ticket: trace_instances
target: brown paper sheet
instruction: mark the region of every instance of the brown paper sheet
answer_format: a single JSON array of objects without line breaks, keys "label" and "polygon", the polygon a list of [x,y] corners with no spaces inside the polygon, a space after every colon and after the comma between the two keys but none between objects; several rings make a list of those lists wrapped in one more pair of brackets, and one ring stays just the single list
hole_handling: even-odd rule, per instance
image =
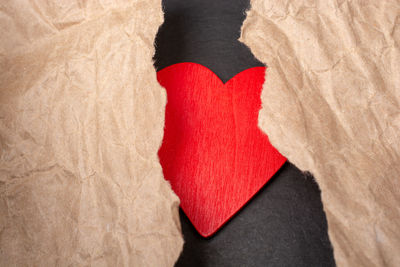
[{"label": "brown paper sheet", "polygon": [[183,242],[180,231],[178,212],[179,201],[163,178],[157,154],[162,139],[164,122],[165,92],[158,84],[152,62],[154,38],[162,19],[161,0],[111,1],[3,1],[0,11],[0,266],[172,266],[181,251]]},{"label": "brown paper sheet", "polygon": [[330,238],[333,244],[335,260],[339,266],[400,266],[400,50],[400,2],[392,0],[378,1],[371,0],[349,1],[320,0],[316,1],[277,1],[251,0],[252,7],[243,25],[241,40],[250,47],[255,56],[268,65],[262,97],[263,104],[259,118],[259,125],[269,136],[274,146],[302,170],[309,170],[314,174],[321,189],[324,208],[327,215]]}]

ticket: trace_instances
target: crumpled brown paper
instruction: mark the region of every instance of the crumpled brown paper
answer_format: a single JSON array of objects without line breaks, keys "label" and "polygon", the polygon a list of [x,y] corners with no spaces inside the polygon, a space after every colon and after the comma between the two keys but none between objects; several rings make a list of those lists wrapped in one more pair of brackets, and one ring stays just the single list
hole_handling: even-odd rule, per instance
[{"label": "crumpled brown paper", "polygon": [[178,214],[179,201],[162,175],[162,170],[157,157],[157,152],[162,140],[166,97],[164,91],[157,82],[152,62],[154,37],[162,20],[161,0],[111,1],[19,1],[3,1],[0,10],[0,248],[0,266],[172,266],[179,255],[183,244]]},{"label": "crumpled brown paper", "polygon": [[400,2],[391,0],[379,1],[370,0],[350,1],[321,0],[317,1],[277,1],[251,0],[252,7],[243,25],[241,40],[250,47],[255,56],[268,65],[262,97],[263,104],[259,118],[259,125],[268,134],[273,145],[291,161],[303,170],[309,170],[314,174],[322,192],[322,198],[328,221],[330,239],[333,244],[336,263],[340,266],[400,266],[400,70]]}]

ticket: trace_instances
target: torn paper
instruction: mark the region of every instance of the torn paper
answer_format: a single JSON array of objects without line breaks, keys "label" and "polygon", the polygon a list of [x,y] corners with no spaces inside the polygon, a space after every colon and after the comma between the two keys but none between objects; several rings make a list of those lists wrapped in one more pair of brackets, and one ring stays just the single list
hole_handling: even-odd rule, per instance
[{"label": "torn paper", "polygon": [[0,144],[0,266],[172,266],[179,255],[183,244],[178,213],[179,201],[163,177],[157,154],[162,139],[164,122],[165,92],[157,82],[152,60],[154,39],[162,19],[161,0],[113,1],[18,1],[3,2],[0,13]]},{"label": "torn paper", "polygon": [[332,0],[310,1],[275,1],[251,0],[252,7],[243,25],[241,40],[250,47],[255,56],[268,65],[262,97],[263,106],[260,112],[259,125],[268,135],[273,145],[292,162],[304,171],[309,170],[314,174],[322,192],[322,198],[328,221],[329,235],[333,245],[335,259],[338,266],[400,266],[400,157],[400,27],[399,22],[400,2],[395,0],[375,1],[336,1]]}]

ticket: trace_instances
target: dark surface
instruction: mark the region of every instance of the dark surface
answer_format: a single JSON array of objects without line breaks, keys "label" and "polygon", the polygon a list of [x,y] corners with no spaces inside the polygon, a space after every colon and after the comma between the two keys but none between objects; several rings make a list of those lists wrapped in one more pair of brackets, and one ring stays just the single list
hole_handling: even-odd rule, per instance
[{"label": "dark surface", "polygon": [[[202,238],[196,231],[182,211],[180,215],[185,242],[183,253],[175,266],[334,266],[333,254],[327,234],[326,218],[322,208],[319,189],[313,178],[302,174],[294,165],[287,163],[261,191],[228,223],[214,236],[208,239]],[[159,31],[156,41],[155,65],[158,70],[173,64],[183,62],[194,62],[202,64],[212,70],[225,82],[242,70],[264,65],[254,58],[249,49],[238,41],[241,25],[245,17],[245,11],[249,4],[249,1],[195,0],[164,0],[165,21]]]},{"label": "dark surface", "polygon": [[160,28],[155,41],[156,44],[155,65],[158,70],[173,64],[183,62],[193,62],[201,64],[212,70],[224,83],[241,71],[252,67],[264,65],[253,56],[248,47],[238,41],[240,34],[240,29],[245,16],[245,11],[250,2],[246,1],[204,0],[164,0],[163,5],[165,16],[165,22]]},{"label": "dark surface", "polygon": [[186,241],[183,252],[175,266],[334,266],[332,253],[326,231],[326,224],[318,189],[316,184],[311,176],[304,176],[294,165],[287,163],[271,181],[227,224],[213,237],[207,240],[203,238],[198,234],[182,211],[181,214],[182,230]]}]

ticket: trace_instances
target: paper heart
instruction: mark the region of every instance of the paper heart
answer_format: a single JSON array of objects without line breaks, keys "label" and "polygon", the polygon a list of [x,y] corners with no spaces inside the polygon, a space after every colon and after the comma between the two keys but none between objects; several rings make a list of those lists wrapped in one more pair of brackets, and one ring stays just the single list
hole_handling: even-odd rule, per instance
[{"label": "paper heart", "polygon": [[181,200],[181,207],[199,233],[205,237],[212,235],[257,193],[280,168],[286,160],[270,143],[266,134],[258,128],[258,114],[261,107],[260,96],[265,74],[265,67],[254,67],[241,72],[224,84],[211,70],[199,64],[193,63],[179,63],[160,70],[157,74],[158,81],[167,91],[167,102],[165,114],[165,125],[164,138],[158,154],[165,178],[170,181],[172,188]]}]

